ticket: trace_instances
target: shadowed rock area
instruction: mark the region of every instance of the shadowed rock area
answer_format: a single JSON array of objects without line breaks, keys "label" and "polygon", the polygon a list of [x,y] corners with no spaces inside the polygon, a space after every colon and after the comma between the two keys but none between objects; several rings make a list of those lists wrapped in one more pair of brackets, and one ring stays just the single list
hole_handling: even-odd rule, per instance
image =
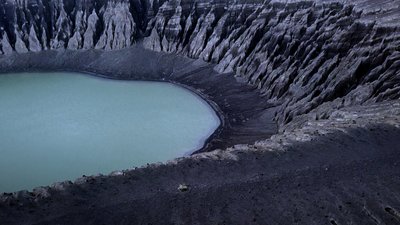
[{"label": "shadowed rock area", "polygon": [[202,0],[75,0],[0,0],[0,72],[63,70],[85,72],[114,79],[167,81],[180,84],[196,92],[209,102],[221,116],[222,125],[199,152],[193,156],[133,170],[114,173],[108,176],[92,176],[31,191],[0,195],[0,224],[315,224],[400,224],[399,136],[400,132],[400,3],[396,0],[293,0],[289,1],[229,0],[210,1]]}]

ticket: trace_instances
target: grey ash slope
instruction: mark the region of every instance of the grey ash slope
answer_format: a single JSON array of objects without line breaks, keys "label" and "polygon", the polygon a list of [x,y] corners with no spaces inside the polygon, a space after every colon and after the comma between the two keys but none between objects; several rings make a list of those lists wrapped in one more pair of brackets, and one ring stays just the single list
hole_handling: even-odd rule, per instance
[{"label": "grey ash slope", "polygon": [[[352,224],[400,224],[399,140],[400,118],[400,3],[396,0],[345,0],[281,1],[237,0],[233,1],[179,0],[160,1],[136,0],[17,0],[0,0],[0,72],[28,70],[72,70],[96,73],[119,79],[150,79],[177,82],[196,89],[218,105],[227,120],[228,133],[211,146],[224,149],[173,161],[165,165],[155,165],[110,176],[86,177],[72,183],[68,182],[38,189],[31,193],[22,192],[0,196],[0,224],[147,224]],[[279,133],[269,138],[271,130],[255,131],[269,123],[271,111],[279,127]],[[176,188],[181,183],[188,183],[192,186],[188,193],[179,193]],[[251,86],[237,83],[234,77]]]}]

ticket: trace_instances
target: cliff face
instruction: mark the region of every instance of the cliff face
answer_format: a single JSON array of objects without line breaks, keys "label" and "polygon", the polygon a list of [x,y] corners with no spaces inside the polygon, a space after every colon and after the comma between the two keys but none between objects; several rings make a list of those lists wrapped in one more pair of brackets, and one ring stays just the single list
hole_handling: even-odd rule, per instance
[{"label": "cliff face", "polygon": [[74,0],[0,0],[0,53],[8,55],[14,51],[21,53],[51,49],[96,49],[113,50],[125,48],[140,43],[146,48],[153,50],[179,54],[217,64],[215,70],[222,73],[232,73],[262,90],[263,94],[270,103],[281,106],[275,117],[282,125],[290,122],[299,115],[312,112],[316,119],[329,117],[328,107],[319,107],[328,101],[330,106],[336,108],[399,98],[400,94],[398,85],[400,61],[400,5],[393,1],[383,1],[363,0],[335,2],[331,0],[297,1],[267,1],[221,0],[217,1],[193,0]]},{"label": "cliff face", "polygon": [[292,121],[294,117],[315,110],[315,118],[327,118],[328,112],[317,107],[329,101],[333,108],[399,98],[398,82],[400,61],[399,47],[400,41],[400,31],[395,22],[400,20],[400,8],[393,1],[382,3],[380,7],[388,7],[389,11],[382,9],[372,21],[377,1],[372,5],[373,1],[356,2],[359,6],[335,3],[325,3],[305,1],[289,3],[290,4],[275,2],[261,3],[253,2],[217,4],[207,3],[194,5],[190,8],[178,1],[169,1],[161,8],[156,16],[149,23],[147,30],[150,36],[144,39],[144,46],[157,51],[176,52],[217,64],[214,69],[222,73],[233,73],[261,89],[266,98],[272,103],[283,106],[277,113],[277,118],[282,124]]},{"label": "cliff face", "polygon": [[110,50],[124,48],[132,45],[139,34],[139,30],[142,25],[133,15],[147,17],[141,13],[146,11],[146,5],[142,5],[140,1],[136,1],[132,4],[127,1],[105,1],[83,0],[72,1],[54,0],[2,0],[0,3],[0,11],[1,45],[2,53],[7,54],[11,53],[11,48],[17,52],[22,53],[29,51],[38,51],[50,49],[86,49],[93,48]]}]

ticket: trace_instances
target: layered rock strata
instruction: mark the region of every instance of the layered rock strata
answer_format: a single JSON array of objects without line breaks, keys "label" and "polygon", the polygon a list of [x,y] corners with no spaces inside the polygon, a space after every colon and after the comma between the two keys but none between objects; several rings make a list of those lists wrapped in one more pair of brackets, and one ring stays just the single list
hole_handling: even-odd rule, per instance
[{"label": "layered rock strata", "polygon": [[[396,79],[399,75],[400,57],[399,51],[400,35],[398,23],[400,16],[399,6],[391,1],[386,5],[390,10],[391,17],[386,16],[370,22],[372,7],[360,8],[364,4],[372,4],[372,1],[358,2],[359,7],[331,2],[327,3],[300,1],[289,3],[269,2],[265,3],[255,2],[244,2],[240,4],[206,4],[189,8],[173,12],[176,5],[182,5],[181,1],[168,1],[163,5],[170,5],[161,8],[156,16],[149,24],[150,36],[144,39],[144,45],[152,50],[181,53],[193,58],[200,58],[206,61],[217,64],[214,69],[221,73],[231,73],[258,87],[271,104],[280,105],[276,118],[282,124],[290,123],[294,117],[310,112],[326,102],[332,102],[332,107],[342,107],[399,98],[399,92]],[[325,111],[320,110],[318,117],[325,117]],[[183,24],[173,26],[170,24]]]}]

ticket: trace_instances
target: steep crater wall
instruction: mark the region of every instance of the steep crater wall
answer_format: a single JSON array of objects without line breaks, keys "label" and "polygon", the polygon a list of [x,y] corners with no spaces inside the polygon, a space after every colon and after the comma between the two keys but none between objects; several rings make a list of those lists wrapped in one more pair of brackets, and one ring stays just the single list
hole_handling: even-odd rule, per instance
[{"label": "steep crater wall", "polygon": [[[276,119],[282,124],[290,122],[297,116],[308,113],[314,110],[317,118],[326,118],[330,113],[325,109],[318,106],[328,102],[334,108],[399,98],[398,82],[400,61],[399,47],[400,41],[400,33],[397,23],[389,23],[400,19],[399,6],[393,3],[392,21],[382,14],[375,15],[375,21],[367,21],[371,14],[362,12],[369,10],[367,1],[363,8],[346,4],[318,1],[295,1],[291,3],[268,2],[260,3],[256,1],[231,4],[206,4],[189,8],[179,1],[168,1],[159,11],[155,18],[150,21],[147,30],[151,35],[143,40],[146,47],[156,51],[177,52],[195,58],[200,58],[206,61],[217,64],[214,69],[221,73],[232,73],[260,89],[269,102],[281,106],[276,115]],[[386,18],[386,23],[380,22]]]}]

